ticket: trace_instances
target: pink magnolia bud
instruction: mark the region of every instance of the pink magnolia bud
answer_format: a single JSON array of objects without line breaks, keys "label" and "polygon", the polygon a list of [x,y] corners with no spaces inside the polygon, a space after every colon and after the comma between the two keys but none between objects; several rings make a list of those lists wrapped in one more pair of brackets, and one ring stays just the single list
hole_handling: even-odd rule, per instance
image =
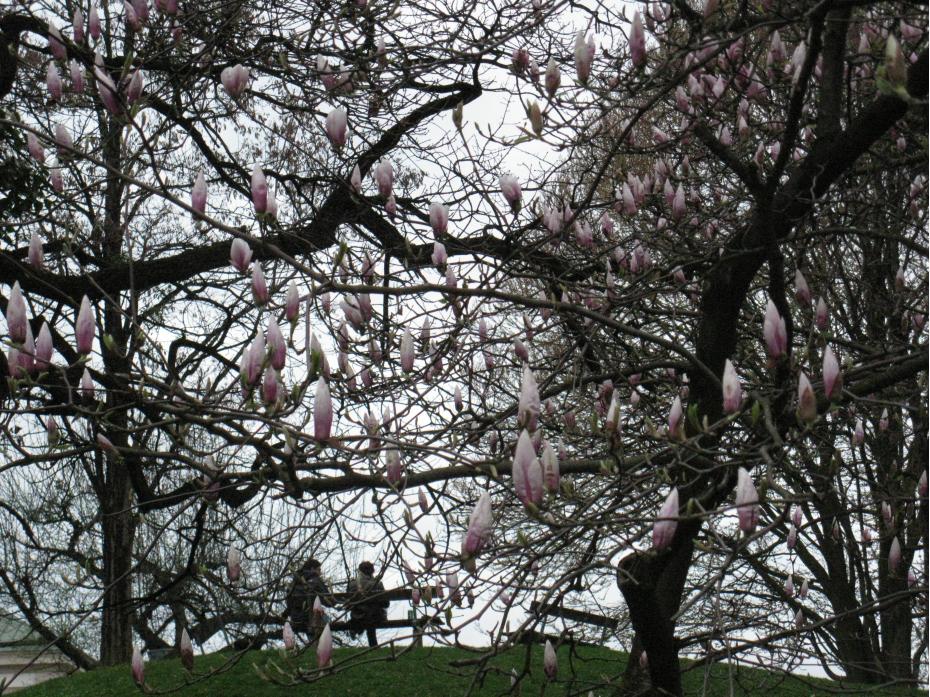
[{"label": "pink magnolia bud", "polygon": [[737,132],[740,140],[745,141],[749,138],[751,134],[751,130],[746,118],[741,114],[738,119],[737,128]]},{"label": "pink magnolia bud", "polygon": [[879,430],[883,432],[887,431],[890,425],[888,410],[887,408],[883,409],[883,410],[879,420]]},{"label": "pink magnolia bud", "polygon": [[422,513],[424,514],[428,513],[429,509],[429,503],[424,489],[420,489],[418,493],[418,505]]},{"label": "pink magnolia bud", "polygon": [[523,75],[527,70],[529,66],[530,57],[526,48],[518,48],[513,50],[512,55],[511,65],[513,72],[517,75]]},{"label": "pink magnolia bud", "polygon": [[758,495],[750,475],[744,468],[740,467],[738,471],[738,479],[735,502],[737,509],[740,529],[747,534],[751,534],[757,525],[759,513],[758,500]]},{"label": "pink magnolia bud", "polygon": [[260,263],[254,263],[252,271],[251,284],[251,288],[254,302],[259,306],[265,305],[269,301],[270,297],[265,278]]},{"label": "pink magnolia bud", "polygon": [[266,211],[266,215],[275,220],[277,220],[278,212],[278,206],[274,190],[269,188],[267,198]]},{"label": "pink magnolia bud", "polygon": [[317,648],[317,656],[319,669],[326,668],[330,663],[332,656],[333,650],[331,629],[328,623],[323,630],[319,638]]},{"label": "pink magnolia bud", "polygon": [[805,578],[803,581],[801,586],[799,590],[798,596],[801,600],[805,600],[807,598],[809,591],[809,580]]},{"label": "pink magnolia bud", "polygon": [[35,343],[35,367],[39,372],[46,370],[50,365],[53,349],[53,345],[49,327],[46,321],[44,322],[39,332],[38,337]]},{"label": "pink magnolia bud", "polygon": [[795,591],[792,574],[789,573],[784,586],[784,591],[787,597],[793,597]]},{"label": "pink magnolia bud", "polygon": [[397,448],[389,448],[385,454],[386,473],[385,478],[391,486],[397,487],[403,479],[403,467],[400,452]]},{"label": "pink magnolia bud", "polygon": [[537,505],[543,500],[543,480],[542,469],[535,452],[529,432],[524,428],[519,437],[515,451],[512,469],[512,478],[517,497],[526,505],[532,504]]},{"label": "pink magnolia bud", "polygon": [[684,437],[683,420],[683,410],[680,396],[676,396],[671,407],[668,418],[668,433],[670,438],[675,439],[681,439]]},{"label": "pink magnolia bud", "polygon": [[560,469],[558,459],[550,443],[546,441],[543,447],[541,459],[541,464],[543,472],[543,480],[545,488],[550,492],[555,493],[559,492],[560,476]]},{"label": "pink magnolia bud", "polygon": [[531,431],[536,431],[540,410],[540,398],[537,384],[533,373],[528,364],[525,364],[522,371],[521,386],[517,413],[518,423]]},{"label": "pink magnolia bud", "polygon": [[795,546],[797,541],[798,531],[796,526],[792,525],[789,530],[786,540],[786,545],[789,550],[793,550]]},{"label": "pink magnolia bud", "polygon": [[361,173],[359,168],[357,164],[353,168],[352,172],[350,176],[350,185],[356,193],[361,193],[362,189],[362,184]]},{"label": "pink magnolia bud", "polygon": [[800,269],[796,269],[795,278],[794,282],[795,286],[795,296],[800,304],[806,306],[811,303],[811,293],[806,279]]},{"label": "pink magnolia bud", "polygon": [[659,512],[653,526],[653,548],[659,551],[663,550],[670,546],[677,528],[679,508],[679,497],[677,488],[673,488],[668,495]]},{"label": "pink magnolia bud", "polygon": [[555,650],[550,641],[547,639],[545,644],[544,653],[544,673],[550,681],[555,680],[558,670],[557,656]]},{"label": "pink magnolia bud", "polygon": [[55,140],[59,159],[64,160],[70,158],[74,149],[73,139],[67,129],[63,124],[57,124],[55,130]]},{"label": "pink magnolia bud", "polygon": [[892,541],[889,551],[888,558],[888,567],[891,574],[895,574],[902,560],[902,552],[900,543],[898,538],[896,535]]},{"label": "pink magnolia bud", "polygon": [[638,68],[645,64],[646,56],[646,52],[645,35],[641,15],[638,10],[634,15],[629,42],[631,59],[634,67]]},{"label": "pink magnolia bud", "polygon": [[801,41],[796,47],[793,53],[790,62],[785,71],[792,75],[792,83],[796,83],[800,78],[801,72],[807,56],[807,47],[805,42]]},{"label": "pink magnolia bud", "polygon": [[817,328],[822,331],[826,330],[828,326],[828,312],[826,304],[822,296],[816,303],[814,320]]},{"label": "pink magnolia bud", "polygon": [[839,364],[830,346],[826,346],[823,358],[823,372],[824,390],[825,394],[828,399],[838,396],[842,389],[842,376]]},{"label": "pink magnolia bud", "polygon": [[52,100],[57,102],[61,100],[62,94],[62,83],[60,75],[53,61],[48,63],[46,79],[48,91]]},{"label": "pink magnolia bud", "polygon": [[685,216],[687,211],[684,192],[682,185],[680,183],[676,190],[671,206],[671,215],[674,220],[679,221]]},{"label": "pink magnolia bud", "polygon": [[6,319],[11,340],[15,343],[21,344],[25,341],[28,324],[28,315],[23,295],[22,295],[19,282],[17,280],[13,285],[7,306]]},{"label": "pink magnolia bud", "polygon": [[448,227],[448,208],[443,204],[436,202],[430,204],[429,217],[430,224],[434,233],[437,237],[446,234]]},{"label": "pink magnolia bud", "polygon": [[73,42],[80,45],[84,39],[84,18],[83,13],[79,7],[73,11],[72,20]]},{"label": "pink magnolia bud", "polygon": [[799,376],[797,396],[797,416],[800,421],[807,422],[814,421],[817,417],[817,404],[813,389],[809,380],[805,373],[802,371]]},{"label": "pink magnolia bud", "polygon": [[142,22],[138,15],[134,6],[128,0],[124,0],[123,5],[125,22],[128,27],[137,32],[142,29]]},{"label": "pink magnolia bud", "polygon": [[622,209],[624,214],[631,215],[637,213],[637,206],[631,189],[628,183],[624,183],[622,186],[621,193]]},{"label": "pink magnolia bud", "polygon": [[800,527],[802,520],[802,511],[800,506],[794,506],[792,510],[791,516],[792,522],[796,527]]},{"label": "pink magnolia bud", "polygon": [[606,413],[604,430],[607,437],[613,439],[619,435],[622,426],[620,416],[620,412],[618,398],[616,391],[613,391],[610,403]]},{"label": "pink magnolia bud", "polygon": [[904,85],[907,80],[907,67],[900,44],[894,34],[889,33],[886,44],[884,56],[884,65],[886,78],[893,85]]},{"label": "pink magnolia bud", "polygon": [[554,58],[549,61],[545,72],[544,83],[547,93],[550,98],[554,98],[555,95],[561,83],[561,73],[557,62],[556,62]]},{"label": "pink magnolia bud", "polygon": [[493,522],[492,506],[490,496],[487,491],[483,491],[470,515],[467,530],[463,542],[462,548],[463,556],[470,558],[478,555],[490,539]]},{"label": "pink magnolia bud", "polygon": [[374,177],[378,187],[379,195],[386,199],[390,197],[392,193],[393,182],[394,176],[392,162],[386,158],[380,161],[376,166],[374,170]]},{"label": "pink magnolia bud", "polygon": [[132,0],[132,5],[138,19],[141,24],[146,24],[149,18],[149,11],[148,0]]},{"label": "pink magnolia bud", "polygon": [[585,30],[577,32],[574,51],[575,63],[579,82],[584,85],[587,84],[591,71],[592,64],[596,50],[593,36],[585,38]]},{"label": "pink magnolia bud", "polygon": [[299,317],[300,295],[296,283],[293,280],[289,285],[285,300],[285,310],[284,308],[285,317],[292,325],[296,324]]},{"label": "pink magnolia bud", "polygon": [[409,374],[413,371],[414,363],[414,338],[408,327],[404,329],[400,345],[400,359],[401,367],[404,372]]},{"label": "pink magnolia bud", "polygon": [[207,187],[202,169],[198,174],[193,185],[191,195],[191,206],[194,210],[196,214],[203,215],[205,212],[207,197]]},{"label": "pink magnolia bud", "polygon": [[638,663],[642,671],[648,671],[649,662],[648,655],[646,650],[642,650],[640,654]]},{"label": "pink magnolia bud", "polygon": [[194,650],[188,633],[185,627],[183,628],[181,634],[179,644],[179,652],[182,665],[188,672],[192,672],[194,665]]},{"label": "pink magnolia bud", "polygon": [[251,195],[256,212],[260,214],[265,212],[267,209],[268,188],[265,176],[261,168],[256,164],[253,168],[251,176]]},{"label": "pink magnolia bud", "polygon": [[277,322],[271,317],[269,321],[266,334],[266,341],[269,353],[271,366],[278,371],[282,370],[285,364],[287,347],[285,339]]},{"label": "pink magnolia bud", "polygon": [[457,412],[461,412],[464,408],[464,403],[462,394],[460,386],[456,386],[454,392],[453,400],[455,408]]},{"label": "pink magnolia bud", "polygon": [[131,660],[131,674],[135,683],[140,686],[144,685],[145,680],[144,675],[144,665],[141,653],[138,646],[134,646],[133,648]]},{"label": "pink magnolia bud", "polygon": [[133,73],[129,81],[126,91],[126,99],[129,104],[133,104],[141,97],[144,87],[144,75],[140,69],[136,69]]},{"label": "pink magnolia bud", "polygon": [[230,545],[227,552],[226,569],[227,577],[230,583],[235,583],[240,579],[241,573],[241,553],[235,545]]},{"label": "pink magnolia bud", "polygon": [[92,5],[89,11],[88,20],[88,29],[91,36],[94,40],[99,40],[101,33],[101,25],[97,8]]},{"label": "pink magnolia bud", "polygon": [[909,589],[916,585],[917,581],[917,577],[913,570],[909,569],[907,573],[907,585]]},{"label": "pink magnolia bud", "polygon": [[241,273],[246,273],[252,258],[252,251],[247,242],[239,238],[235,238],[232,242],[231,247],[230,259],[232,266]]},{"label": "pink magnolia bud", "polygon": [[312,612],[314,616],[318,618],[322,618],[324,614],[323,607],[319,596],[316,596],[312,607]]},{"label": "pink magnolia bud", "polygon": [[22,345],[19,350],[18,357],[18,363],[23,372],[27,374],[31,374],[35,372],[35,361],[34,361],[36,349],[30,324],[27,321],[26,330],[26,335]]},{"label": "pink magnolia bud", "polygon": [[84,68],[77,60],[73,59],[69,63],[70,76],[72,84],[71,89],[73,93],[78,94],[83,93],[85,88],[84,73]]},{"label": "pink magnolia bud", "polygon": [[928,489],[928,481],[927,472],[925,469],[921,474],[918,482],[917,489],[917,496],[922,499],[927,497]]},{"label": "pink magnolia bud", "polygon": [[867,527],[863,527],[861,531],[861,535],[862,543],[867,545],[872,543],[873,539],[873,533],[871,529]]},{"label": "pink magnolia bud", "polygon": [[56,60],[65,61],[67,54],[60,31],[56,26],[49,25],[48,32],[48,47],[53,56]]},{"label": "pink magnolia bud", "polygon": [[865,435],[864,430],[863,422],[860,417],[856,422],[852,441],[854,446],[860,446],[863,444]]},{"label": "pink magnolia bud", "polygon": [[445,246],[440,242],[435,242],[431,258],[433,265],[440,268],[445,266],[448,258]]},{"label": "pink magnolia bud", "polygon": [[155,0],[155,7],[162,13],[171,16],[177,15],[178,10],[178,0]]},{"label": "pink magnolia bud", "polygon": [[31,132],[27,134],[27,147],[30,154],[37,163],[44,163],[45,159],[45,152],[36,135]]},{"label": "pink magnolia bud", "polygon": [[522,190],[519,182],[513,175],[505,174],[499,178],[499,184],[502,192],[511,209],[514,213],[518,213],[522,204]]},{"label": "pink magnolia bud", "polygon": [[220,80],[229,95],[234,99],[240,96],[246,88],[249,80],[249,69],[237,64],[238,65],[225,67],[221,72]]},{"label": "pink magnolia bud", "polygon": [[392,194],[387,197],[384,205],[385,211],[388,215],[391,220],[394,220],[397,212],[397,207],[396,200],[393,194]]},{"label": "pink magnolia bud", "polygon": [[420,602],[421,598],[421,594],[419,590],[415,588],[411,590],[411,601],[414,606],[418,606]]},{"label": "pink magnolia bud", "polygon": [[330,439],[333,420],[333,407],[329,388],[325,379],[321,377],[317,382],[314,403],[313,415],[314,419],[314,438],[319,441],[327,441]]},{"label": "pink magnolia bud", "polygon": [[881,503],[881,513],[884,523],[887,528],[893,527],[894,521],[893,511],[889,502],[885,501]]},{"label": "pink magnolia bud", "polygon": [[88,369],[86,367],[83,372],[79,389],[82,397],[86,399],[91,399],[94,395],[94,387],[92,379]]},{"label": "pink magnolia bud", "polygon": [[515,355],[519,361],[524,362],[529,362],[529,354],[528,349],[524,343],[518,338],[514,340],[514,351]]},{"label": "pink magnolia bud", "polygon": [[289,651],[294,649],[296,645],[296,637],[289,621],[286,621],[282,630],[282,637],[285,650]]},{"label": "pink magnolia bud", "polygon": [[93,68],[93,72],[96,83],[99,96],[108,112],[114,115],[121,115],[122,109],[118,91],[112,79],[102,66],[95,64]]},{"label": "pink magnolia bud", "polygon": [[581,247],[589,249],[593,247],[593,232],[590,226],[586,222],[580,221],[576,221],[575,226],[577,244]]},{"label": "pink magnolia bud", "polygon": [[773,359],[777,359],[784,355],[787,349],[787,337],[785,323],[774,303],[769,299],[767,303],[763,324],[763,335],[769,357]]},{"label": "pink magnolia bud", "polygon": [[335,151],[339,151],[343,148],[347,141],[347,114],[344,108],[338,107],[330,112],[327,116],[325,122],[325,131]]},{"label": "pink magnolia bud", "polygon": [[742,391],[740,379],[731,361],[728,358],[725,363],[723,378],[723,404],[724,412],[730,414],[734,413],[739,410],[742,402]]},{"label": "pink magnolia bud", "polygon": [[85,295],[82,300],[77,317],[75,327],[76,348],[78,352],[85,355],[89,354],[92,350],[96,327],[93,312],[88,297]]}]

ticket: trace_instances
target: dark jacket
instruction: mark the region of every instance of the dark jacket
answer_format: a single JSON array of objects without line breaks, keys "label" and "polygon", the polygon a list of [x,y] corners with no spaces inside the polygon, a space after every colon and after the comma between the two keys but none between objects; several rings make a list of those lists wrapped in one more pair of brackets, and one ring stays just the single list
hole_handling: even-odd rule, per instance
[{"label": "dark jacket", "polygon": [[321,604],[330,607],[333,603],[329,589],[325,582],[319,574],[310,570],[304,570],[297,575],[288,592],[286,600],[287,615],[294,631],[308,631],[316,597],[320,597]]},{"label": "dark jacket", "polygon": [[383,594],[385,590],[382,582],[366,574],[360,572],[356,578],[349,581],[347,585],[347,592],[353,596],[348,603],[351,615],[351,623],[357,627],[377,625],[387,620],[387,612],[390,602]]}]

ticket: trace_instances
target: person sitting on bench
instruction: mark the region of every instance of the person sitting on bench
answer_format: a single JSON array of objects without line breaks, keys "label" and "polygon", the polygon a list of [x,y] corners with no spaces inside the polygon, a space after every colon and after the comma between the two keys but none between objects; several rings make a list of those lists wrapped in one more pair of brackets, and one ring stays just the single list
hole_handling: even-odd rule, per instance
[{"label": "person sitting on bench", "polygon": [[326,606],[333,606],[333,601],[328,587],[321,575],[321,563],[312,557],[306,561],[295,578],[288,592],[286,600],[286,609],[292,628],[296,632],[302,632],[309,635],[311,642],[315,640],[326,624],[325,615],[317,617],[313,610],[316,599],[320,597],[320,604]]},{"label": "person sitting on bench", "polygon": [[350,633],[354,636],[358,636],[364,629],[370,647],[378,647],[376,627],[387,620],[387,612],[390,602],[384,595],[384,587],[381,581],[374,577],[375,570],[372,562],[364,561],[358,566],[358,574],[356,578],[349,581],[347,585],[347,591],[353,596],[349,603],[350,611]]}]

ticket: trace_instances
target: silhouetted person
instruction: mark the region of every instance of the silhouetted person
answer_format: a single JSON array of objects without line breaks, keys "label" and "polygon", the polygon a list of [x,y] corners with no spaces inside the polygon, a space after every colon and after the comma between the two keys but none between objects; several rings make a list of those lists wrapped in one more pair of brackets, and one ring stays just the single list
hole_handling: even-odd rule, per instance
[{"label": "silhouetted person", "polygon": [[313,609],[316,598],[319,597],[321,605],[332,606],[333,602],[329,589],[321,575],[321,564],[315,559],[311,558],[306,561],[300,571],[296,576],[287,594],[286,603],[287,615],[295,632],[304,632],[311,636],[311,640],[315,639],[324,625],[323,618],[314,615]]},{"label": "silhouetted person", "polygon": [[359,565],[357,578],[349,581],[347,585],[347,591],[354,596],[351,602],[350,631],[355,637],[364,629],[370,647],[378,647],[376,627],[386,621],[390,601],[384,597],[384,587],[380,580],[374,578],[374,567],[371,562],[365,561]]}]

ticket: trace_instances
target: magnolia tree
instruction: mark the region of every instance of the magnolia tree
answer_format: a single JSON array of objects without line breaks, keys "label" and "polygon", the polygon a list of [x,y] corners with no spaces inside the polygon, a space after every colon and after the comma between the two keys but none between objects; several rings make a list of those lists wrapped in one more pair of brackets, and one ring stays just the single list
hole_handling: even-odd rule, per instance
[{"label": "magnolia tree", "polygon": [[[193,646],[221,633],[295,638],[280,603],[294,566],[311,553],[347,575],[364,544],[427,617],[443,621],[437,642],[471,631],[485,639],[474,668],[546,625],[547,612],[592,608],[616,623],[613,637],[632,657],[613,677],[629,693],[682,694],[680,655],[706,662],[737,659],[790,670],[811,665],[856,682],[915,684],[926,672],[927,553],[926,256],[926,16],[919,3],[782,0],[612,3],[208,3],[136,0],[121,5],[53,3],[0,16],[3,173],[2,306],[6,319],[3,397],[4,463],[0,479],[3,604],[24,614],[36,630],[86,668],[131,660],[136,681],[145,683],[140,648],[178,647],[189,668]],[[555,645],[544,649],[546,676],[558,681]],[[322,667],[332,660],[329,626],[317,646]]]}]

